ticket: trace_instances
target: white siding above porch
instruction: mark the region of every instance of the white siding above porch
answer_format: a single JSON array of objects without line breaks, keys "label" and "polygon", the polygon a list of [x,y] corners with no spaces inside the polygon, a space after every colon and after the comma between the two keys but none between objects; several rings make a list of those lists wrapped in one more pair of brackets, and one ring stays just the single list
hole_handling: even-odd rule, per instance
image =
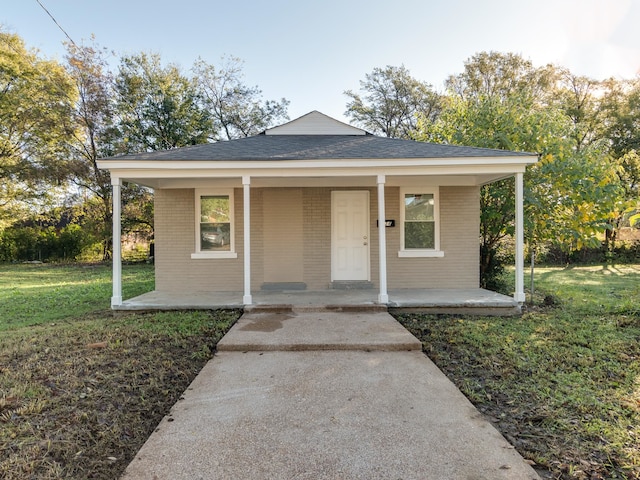
[{"label": "white siding above porch", "polygon": [[292,121],[265,131],[265,135],[366,135],[367,132],[363,130],[344,123],[327,116],[317,111],[313,111]]}]

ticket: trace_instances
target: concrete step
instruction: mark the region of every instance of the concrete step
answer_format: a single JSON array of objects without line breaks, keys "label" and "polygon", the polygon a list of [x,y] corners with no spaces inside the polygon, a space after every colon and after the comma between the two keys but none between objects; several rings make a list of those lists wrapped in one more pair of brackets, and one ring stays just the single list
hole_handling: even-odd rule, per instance
[{"label": "concrete step", "polygon": [[264,305],[249,305],[244,308],[244,313],[306,313],[313,312],[317,313],[324,312],[332,312],[336,313],[343,312],[388,312],[387,305],[377,304],[355,304],[315,305],[311,304],[307,305],[283,304],[266,304]]},{"label": "concrete step", "polygon": [[316,351],[339,350],[366,351],[410,351],[421,350],[422,346],[420,341],[412,335],[385,311],[330,311],[326,310],[316,311],[254,311],[245,313],[216,346],[219,351]]},{"label": "concrete step", "polygon": [[366,290],[373,289],[374,285],[371,281],[363,281],[341,280],[335,280],[330,283],[330,289],[335,290]]}]

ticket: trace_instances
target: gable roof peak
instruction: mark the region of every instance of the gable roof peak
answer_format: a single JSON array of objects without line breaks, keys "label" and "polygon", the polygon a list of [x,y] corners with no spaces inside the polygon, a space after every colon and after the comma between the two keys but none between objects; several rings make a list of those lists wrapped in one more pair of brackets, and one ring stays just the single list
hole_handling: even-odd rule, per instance
[{"label": "gable roof peak", "polygon": [[286,123],[266,130],[262,133],[265,135],[369,135],[365,130],[352,126],[328,116],[316,110],[315,110]]}]

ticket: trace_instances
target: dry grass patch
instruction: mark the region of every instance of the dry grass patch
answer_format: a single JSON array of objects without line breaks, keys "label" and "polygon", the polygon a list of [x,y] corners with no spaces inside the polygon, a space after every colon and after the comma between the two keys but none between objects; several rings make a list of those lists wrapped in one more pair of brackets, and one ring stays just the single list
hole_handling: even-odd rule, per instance
[{"label": "dry grass patch", "polygon": [[119,476],[158,423],[187,387],[213,353],[217,342],[239,316],[239,311],[209,311],[134,314],[113,318],[110,313],[94,314],[86,318],[12,330],[2,334],[0,344],[0,479],[113,479]]}]

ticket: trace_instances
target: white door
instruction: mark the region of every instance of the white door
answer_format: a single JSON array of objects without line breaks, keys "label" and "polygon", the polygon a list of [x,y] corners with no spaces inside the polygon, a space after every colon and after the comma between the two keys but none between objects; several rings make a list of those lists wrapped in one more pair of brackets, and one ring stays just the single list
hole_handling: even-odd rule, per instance
[{"label": "white door", "polygon": [[369,191],[332,191],[332,280],[370,280],[369,267]]}]

